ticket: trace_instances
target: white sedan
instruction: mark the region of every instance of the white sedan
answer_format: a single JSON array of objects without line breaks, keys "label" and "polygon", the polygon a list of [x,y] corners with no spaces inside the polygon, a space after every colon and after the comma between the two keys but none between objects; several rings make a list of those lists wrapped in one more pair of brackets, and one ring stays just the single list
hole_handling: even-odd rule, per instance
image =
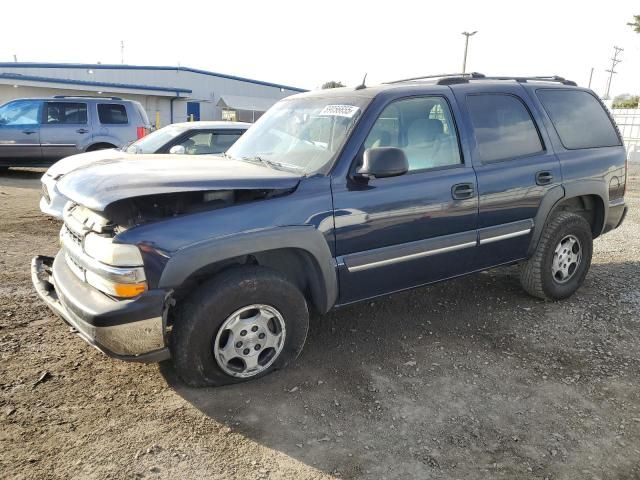
[{"label": "white sedan", "polygon": [[199,121],[173,124],[157,130],[142,138],[120,149],[99,150],[75,155],[62,159],[50,167],[41,179],[42,185],[42,196],[40,202],[40,209],[44,213],[60,219],[67,199],[57,191],[56,184],[64,175],[76,169],[103,160],[126,158],[134,155],[145,154],[162,154],[166,153],[191,155],[218,154],[225,152],[249,127],[250,123],[218,121]]}]

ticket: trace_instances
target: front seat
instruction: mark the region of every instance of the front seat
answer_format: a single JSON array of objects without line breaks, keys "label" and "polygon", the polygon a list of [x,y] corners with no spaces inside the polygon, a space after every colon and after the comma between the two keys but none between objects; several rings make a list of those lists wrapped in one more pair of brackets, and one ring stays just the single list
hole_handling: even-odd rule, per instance
[{"label": "front seat", "polygon": [[407,132],[407,147],[404,149],[409,163],[410,170],[415,170],[436,167],[435,156],[438,142],[444,134],[444,130],[442,122],[436,119],[422,118],[418,118],[411,123]]}]

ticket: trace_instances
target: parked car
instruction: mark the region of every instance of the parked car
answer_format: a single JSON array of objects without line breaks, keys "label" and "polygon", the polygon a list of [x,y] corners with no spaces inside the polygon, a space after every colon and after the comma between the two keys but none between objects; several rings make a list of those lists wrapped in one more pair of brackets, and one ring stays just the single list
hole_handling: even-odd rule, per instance
[{"label": "parked car", "polygon": [[42,185],[42,196],[40,202],[40,208],[43,213],[62,219],[63,209],[67,201],[66,197],[60,194],[56,187],[57,182],[65,175],[75,169],[86,166],[99,161],[129,158],[134,155],[149,154],[163,154],[168,153],[194,155],[207,154],[219,154],[225,152],[252,124],[239,122],[204,121],[173,124],[157,130],[119,149],[108,149],[82,153],[65,158],[57,162],[48,169],[41,179]]},{"label": "parked car", "polygon": [[626,179],[625,149],[612,119],[594,92],[558,77],[487,77],[476,74],[397,82],[380,86],[336,89],[299,94],[276,103],[219,161],[156,155],[147,160],[103,163],[69,173],[58,186],[71,201],[65,211],[61,250],[55,258],[38,256],[32,262],[33,282],[40,297],[89,342],[108,354],[125,360],[156,361],[172,358],[178,375],[190,386],[221,385],[256,378],[287,365],[299,354],[307,337],[310,308],[322,313],[341,306],[503,265],[520,264],[523,289],[535,297],[556,301],[572,295],[582,284],[591,264],[593,239],[621,225],[627,210],[624,198]]},{"label": "parked car", "polygon": [[56,96],[51,98],[16,99],[0,106],[0,170],[5,170],[9,167],[47,167],[62,158],[82,152],[120,147],[132,141],[144,137],[151,127],[146,112],[139,102],[113,97],[94,97]]}]

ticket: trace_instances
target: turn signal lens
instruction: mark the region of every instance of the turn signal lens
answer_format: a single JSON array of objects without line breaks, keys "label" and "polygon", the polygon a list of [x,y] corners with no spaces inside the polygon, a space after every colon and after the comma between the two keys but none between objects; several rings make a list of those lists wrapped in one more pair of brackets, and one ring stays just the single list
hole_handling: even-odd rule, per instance
[{"label": "turn signal lens", "polygon": [[141,283],[133,284],[113,284],[113,288],[115,293],[115,296],[123,298],[128,298],[135,297],[143,293],[147,290],[147,285],[145,281]]}]

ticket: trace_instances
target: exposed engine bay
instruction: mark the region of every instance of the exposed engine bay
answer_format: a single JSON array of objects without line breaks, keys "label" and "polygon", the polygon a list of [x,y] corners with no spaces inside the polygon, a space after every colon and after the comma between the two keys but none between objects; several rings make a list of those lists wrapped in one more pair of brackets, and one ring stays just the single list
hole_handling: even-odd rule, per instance
[{"label": "exposed engine bay", "polygon": [[273,198],[291,193],[292,189],[238,189],[234,190],[201,191],[170,193],[123,199],[110,204],[104,212],[104,216],[108,218],[116,233],[138,225],[180,215],[214,210],[238,204]]}]

